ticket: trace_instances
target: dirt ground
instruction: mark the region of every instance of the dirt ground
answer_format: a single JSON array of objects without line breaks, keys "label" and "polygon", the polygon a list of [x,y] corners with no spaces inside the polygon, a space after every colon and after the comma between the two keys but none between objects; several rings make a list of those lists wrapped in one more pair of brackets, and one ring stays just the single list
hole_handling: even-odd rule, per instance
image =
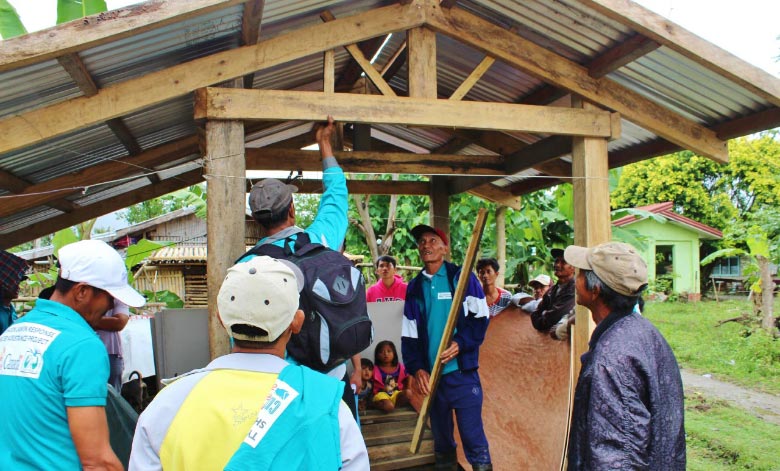
[{"label": "dirt ground", "polygon": [[757,417],[768,422],[780,425],[780,397],[773,395],[754,391],[744,388],[709,377],[684,370],[681,371],[684,388],[687,393],[699,393],[708,398],[719,399],[726,401],[737,407],[744,409],[752,413]]}]

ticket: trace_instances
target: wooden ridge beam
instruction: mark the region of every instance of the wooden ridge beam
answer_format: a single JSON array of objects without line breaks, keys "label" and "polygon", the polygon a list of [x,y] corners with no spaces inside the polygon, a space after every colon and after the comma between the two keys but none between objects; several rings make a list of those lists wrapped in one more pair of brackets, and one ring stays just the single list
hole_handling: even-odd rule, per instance
[{"label": "wooden ridge beam", "polygon": [[41,205],[80,191],[84,187],[94,185],[144,172],[145,170],[169,161],[194,153],[199,153],[197,136],[190,136],[149,150],[135,156],[127,157],[118,161],[111,161],[89,167],[74,173],[58,177],[33,185],[29,185],[7,204],[0,205],[0,217],[8,216],[33,207]]},{"label": "wooden ridge beam", "polygon": [[166,0],[166,1],[141,3],[119,9],[92,15],[40,31],[6,40],[0,41],[0,71],[16,68],[56,58],[66,54],[82,51],[113,41],[135,35],[167,25],[243,3],[248,0]]},{"label": "wooden ridge beam", "polygon": [[208,87],[196,91],[195,119],[287,120],[317,121],[330,114],[338,121],[372,124],[401,124],[415,126],[447,127],[515,131],[600,137],[612,137],[616,135],[615,121],[609,112],[501,103],[492,103],[416,98],[358,95],[328,94],[320,92],[298,92],[271,90],[239,90]]},{"label": "wooden ridge beam", "polygon": [[196,169],[174,177],[169,178],[155,185],[145,186],[124,194],[115,196],[86,206],[82,206],[70,213],[53,217],[41,222],[7,233],[0,233],[0,248],[6,249],[71,226],[150,199],[202,182],[203,178],[201,169]]},{"label": "wooden ridge beam", "polygon": [[579,95],[601,106],[615,111],[632,121],[658,135],[700,154],[721,162],[728,162],[728,153],[725,141],[718,139],[714,132],[606,78],[595,79],[589,75],[586,68],[541,47],[501,27],[459,8],[434,9],[427,14],[427,25],[438,31],[550,83]]},{"label": "wooden ridge beam", "polygon": [[637,31],[637,32],[701,65],[709,70],[726,78],[780,107],[780,79],[743,60],[707,41],[637,3],[625,0],[581,0],[582,4]]},{"label": "wooden ridge beam", "polygon": [[[387,173],[441,175],[461,174],[468,175],[503,175],[503,158],[499,156],[476,156],[397,153],[386,153],[370,151],[343,152],[333,152],[344,172],[365,173]],[[317,151],[286,149],[246,148],[247,170],[288,170],[321,171],[321,163],[317,156]]]},{"label": "wooden ridge beam", "polygon": [[256,45],[216,53],[101,89],[96,96],[76,98],[0,120],[0,133],[4,138],[0,143],[0,154],[21,148],[85,127],[145,108],[189,93],[199,88],[222,82],[296,59],[392,32],[419,26],[424,22],[425,12],[414,1],[408,6],[392,5],[294,31],[271,38]]}]

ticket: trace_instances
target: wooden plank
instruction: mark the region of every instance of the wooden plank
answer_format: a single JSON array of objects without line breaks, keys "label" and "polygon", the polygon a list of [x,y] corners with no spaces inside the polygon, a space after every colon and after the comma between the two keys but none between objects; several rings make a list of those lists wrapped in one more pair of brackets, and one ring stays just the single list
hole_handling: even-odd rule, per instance
[{"label": "wooden plank", "polygon": [[449,127],[602,137],[612,137],[613,130],[610,113],[602,111],[576,110],[558,107],[545,107],[504,103],[495,103],[365,95],[326,94],[321,92],[265,90],[240,90],[207,87],[196,91],[195,118],[250,120],[290,120],[315,121],[328,114],[338,121],[372,124],[403,124],[415,126]]},{"label": "wooden plank", "polygon": [[408,88],[410,97],[437,99],[437,75],[436,40],[434,31],[424,27],[409,29],[407,33],[408,57]]},{"label": "wooden plank", "polygon": [[505,283],[506,271],[506,248],[507,244],[506,231],[506,213],[507,207],[502,205],[497,205],[495,212],[496,242],[496,258],[499,265],[499,272],[496,281],[497,286],[503,288]]},{"label": "wooden plank", "polygon": [[17,68],[55,58],[67,54],[81,51],[167,25],[172,23],[179,22],[245,2],[247,0],[167,0],[163,1],[141,3],[123,8],[88,16],[44,30],[6,40],[0,42],[0,71]]},{"label": "wooden plank", "polygon": [[106,124],[111,130],[126,149],[130,155],[139,155],[143,150],[122,118],[114,118],[106,121]]},{"label": "wooden plank", "polygon": [[19,192],[20,197],[14,198],[9,202],[0,206],[0,217],[4,217],[15,213],[59,199],[66,195],[81,191],[85,187],[141,173],[165,162],[177,159],[190,154],[198,153],[197,139],[194,135],[154,148],[135,156],[125,158],[118,161],[111,161],[85,168],[78,172],[58,177],[33,185],[29,185]]},{"label": "wooden plank", "polygon": [[217,314],[217,294],[229,267],[233,265],[233,261],[245,252],[244,229],[246,197],[244,183],[246,172],[244,154],[244,134],[243,123],[235,121],[208,121],[205,128],[205,156],[204,175],[207,180],[209,188],[209,195],[207,203],[207,227],[220,228],[224,230],[209,230],[207,234],[207,284],[209,295],[209,351],[212,359],[228,353],[230,347],[228,337]]},{"label": "wooden plank", "polygon": [[13,193],[19,193],[25,190],[30,184],[30,183],[9,172],[0,169],[0,188],[8,190]]},{"label": "wooden plank", "polygon": [[589,75],[586,68],[554,53],[475,15],[457,8],[431,10],[428,15],[427,24],[434,29],[539,78],[622,114],[627,119],[673,142],[720,162],[728,162],[726,142],[718,139],[714,132],[606,78],[595,79]]},{"label": "wooden plank", "polygon": [[163,102],[189,93],[196,89],[238,77],[302,57],[360,41],[367,38],[416,26],[423,22],[424,13],[413,4],[408,6],[391,5],[322,24],[315,25],[271,38],[256,45],[220,52],[103,88],[96,96],[76,98],[0,120],[0,134],[5,137],[0,143],[0,154],[13,150]]},{"label": "wooden plank", "polygon": [[473,87],[477,82],[487,71],[495,61],[495,59],[487,55],[453,93],[449,98],[451,100],[461,100]]},{"label": "wooden plank", "polygon": [[55,232],[59,230],[109,213],[189,186],[203,181],[201,168],[167,179],[156,185],[145,186],[130,192],[120,195],[86,206],[81,206],[78,210],[59,216],[51,217],[44,221],[7,233],[2,233],[3,229],[0,225],[0,248],[5,249]]},{"label": "wooden plank", "polygon": [[679,53],[691,60],[743,87],[775,105],[780,107],[780,79],[718,47],[648,9],[629,0],[581,0],[582,4],[633,29],[654,41]]},{"label": "wooden plank", "polygon": [[[503,159],[499,156],[435,155],[431,154],[390,153],[352,151],[354,152],[333,152],[345,172],[368,173],[433,174],[464,174],[503,175]],[[311,151],[295,149],[281,149],[254,148],[246,150],[247,170],[288,170],[321,171],[321,165],[316,159],[317,151]]]},{"label": "wooden plank", "polygon": [[[355,44],[349,44],[344,46],[351,56],[353,60],[357,63],[369,79],[383,95],[392,96],[396,96],[396,94],[382,76],[365,56],[362,50]],[[330,11],[326,10],[319,16],[326,22],[330,22],[336,19]]]},{"label": "wooden plank", "polygon": [[411,453],[418,453],[420,449],[422,433],[426,423],[430,409],[432,397],[435,395],[442,368],[441,357],[442,352],[448,348],[452,339],[459,311],[462,307],[464,296],[476,259],[487,216],[486,208],[480,208],[475,221],[471,239],[462,264],[461,273],[469,275],[460,277],[452,299],[452,304],[437,353],[435,362],[430,375],[429,386],[430,393],[425,397],[419,413],[418,419],[410,448]]}]

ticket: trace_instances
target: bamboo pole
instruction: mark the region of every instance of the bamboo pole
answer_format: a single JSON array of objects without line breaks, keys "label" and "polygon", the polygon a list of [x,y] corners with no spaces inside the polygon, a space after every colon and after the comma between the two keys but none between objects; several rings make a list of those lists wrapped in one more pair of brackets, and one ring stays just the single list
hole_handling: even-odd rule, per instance
[{"label": "bamboo pole", "polygon": [[487,211],[482,207],[478,213],[472,235],[461,270],[461,274],[453,298],[448,318],[429,380],[429,387],[430,391],[423,401],[413,435],[410,450],[414,454],[418,453],[421,445],[421,439],[430,410],[430,406],[436,390],[441,374],[442,367],[440,358],[442,353],[450,344],[457,321],[458,313],[461,307],[470,275],[473,269],[486,220]]}]

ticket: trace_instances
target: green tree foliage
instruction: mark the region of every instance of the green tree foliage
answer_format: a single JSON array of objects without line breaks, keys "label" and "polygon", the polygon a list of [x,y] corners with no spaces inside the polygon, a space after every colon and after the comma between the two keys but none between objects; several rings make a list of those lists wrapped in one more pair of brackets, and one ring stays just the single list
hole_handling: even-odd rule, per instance
[{"label": "green tree foliage", "polygon": [[194,185],[186,189],[181,190],[156,198],[145,201],[126,208],[124,212],[119,213],[118,217],[128,222],[128,224],[135,224],[187,207],[195,207],[195,215],[205,220],[206,214],[206,209],[207,193],[206,188],[202,185]]},{"label": "green tree foliage", "polygon": [[614,208],[633,207],[668,201],[673,201],[676,212],[719,229],[725,229],[759,211],[776,206],[780,203],[780,142],[776,131],[770,131],[754,137],[738,138],[729,142],[730,163],[723,165],[686,151],[633,164],[625,167],[617,189],[612,194],[612,204]]},{"label": "green tree foliage", "polygon": [[22,23],[15,8],[6,0],[0,0],[0,38],[6,39],[25,34],[27,33],[26,29]]},{"label": "green tree foliage", "polygon": [[90,15],[107,11],[107,6],[105,0],[58,0],[57,5],[57,24],[63,23],[75,19],[84,17]]}]

